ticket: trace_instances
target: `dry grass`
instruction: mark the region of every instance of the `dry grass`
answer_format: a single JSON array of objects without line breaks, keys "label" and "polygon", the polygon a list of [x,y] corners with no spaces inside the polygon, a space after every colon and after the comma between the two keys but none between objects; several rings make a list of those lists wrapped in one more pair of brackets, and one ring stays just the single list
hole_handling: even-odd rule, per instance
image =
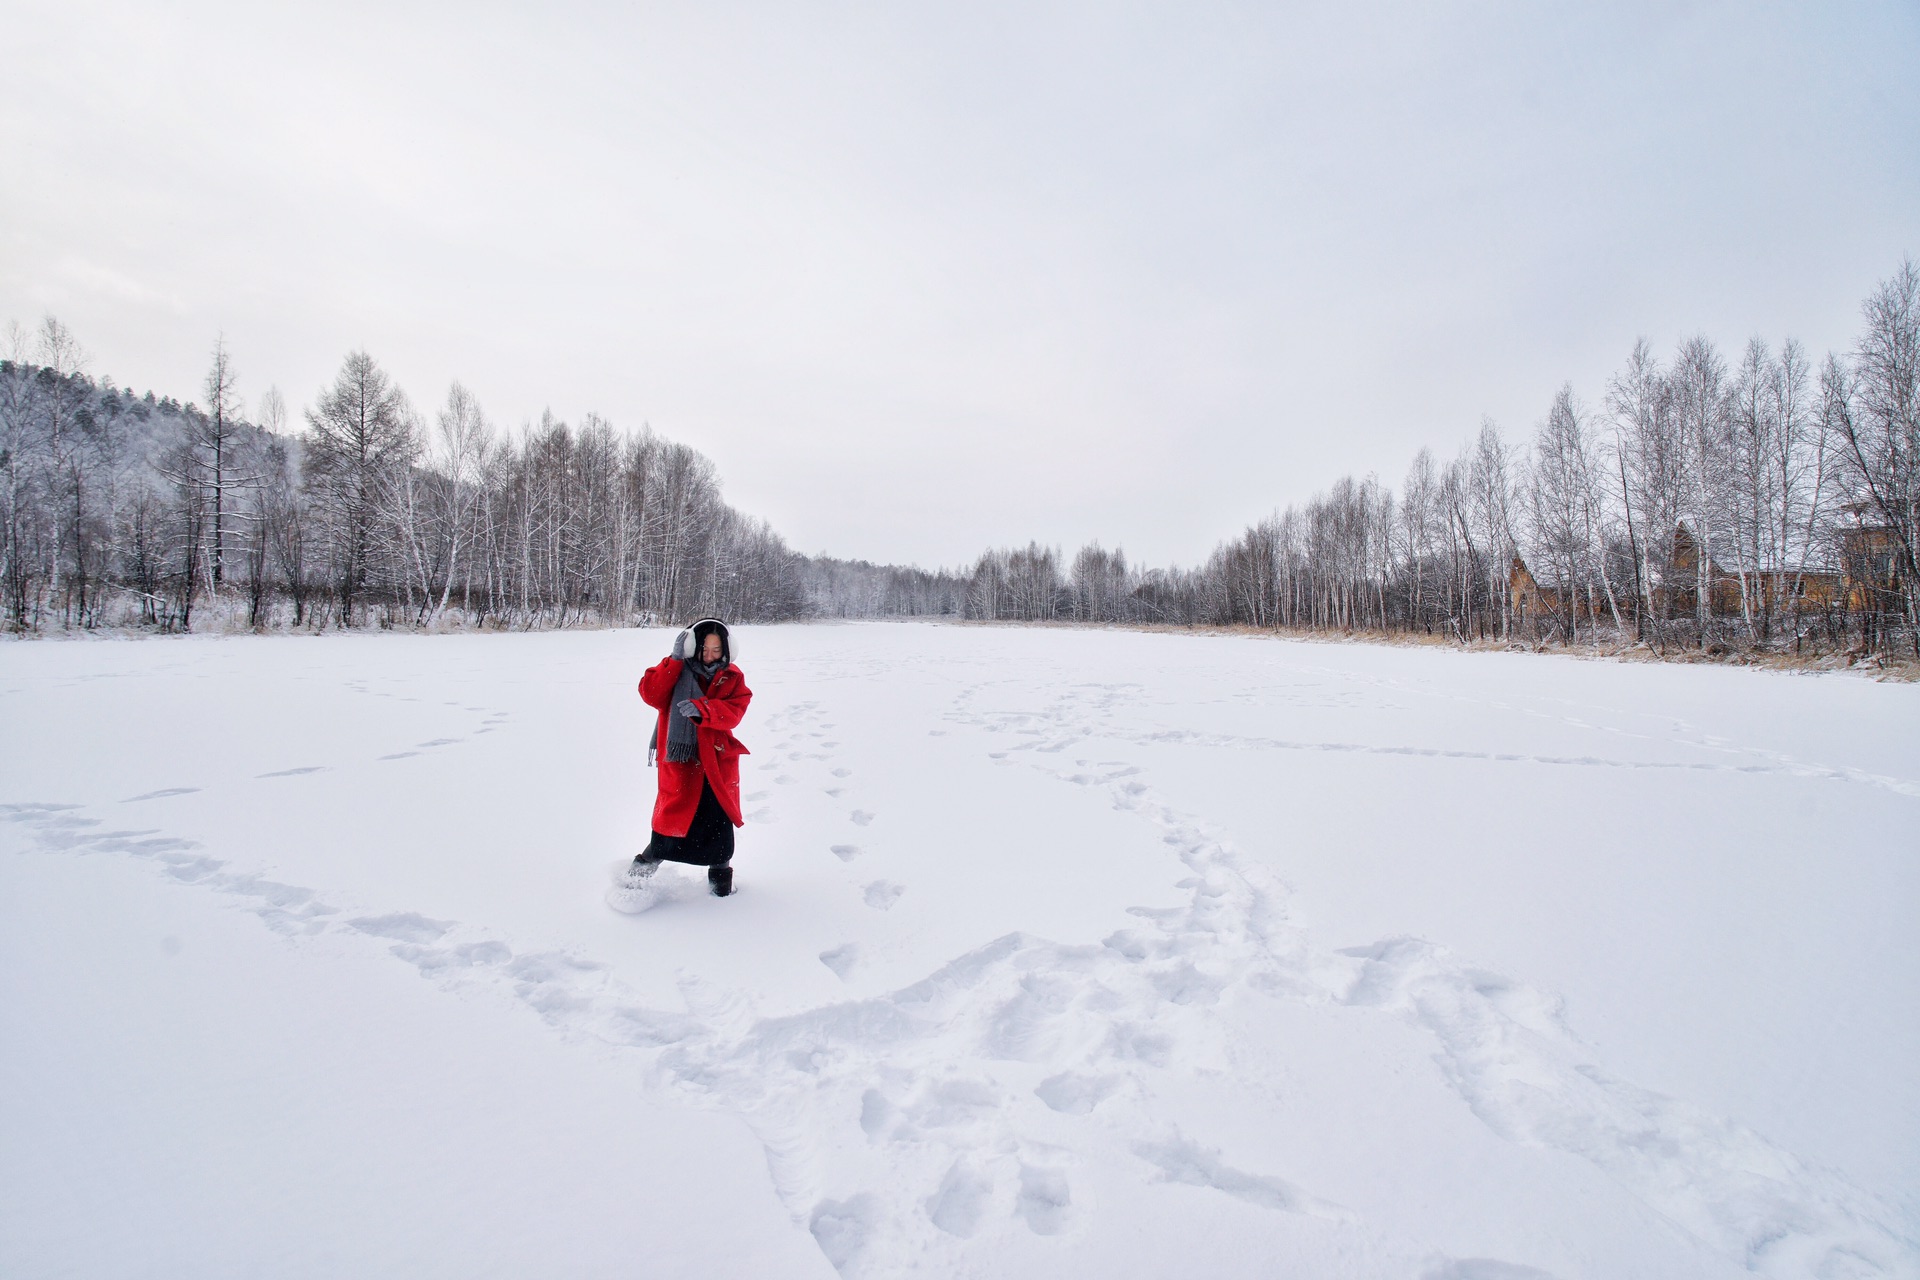
[{"label": "dry grass", "polygon": [[[1920,660],[1858,650],[1803,654],[1762,649],[1741,650],[1718,644],[1706,650],[1673,647],[1663,654],[1636,640],[1612,638],[1567,645],[1559,643],[1485,640],[1459,641],[1437,634],[1357,630],[1336,632],[1295,628],[1128,623],[972,621],[948,618],[939,620],[958,625],[1125,631],[1160,634],[1270,638],[1315,644],[1362,644],[1466,651],[1556,654],[1592,660],[1723,665],[1792,672],[1846,672],[1892,682],[1920,682]],[[569,621],[565,628],[492,616],[478,620],[454,610],[421,627],[396,620],[389,625],[354,628],[355,633],[381,632],[419,635],[541,630],[622,630],[626,624],[597,616]],[[328,623],[291,626],[290,607],[277,611],[270,625],[256,633],[246,627],[244,605],[223,600],[220,607],[196,610],[194,635],[311,635],[340,630]],[[120,619],[91,631],[50,626],[38,632],[8,635],[14,639],[109,638],[159,637],[165,634],[127,619]],[[857,619],[821,619],[823,625]]]},{"label": "dry grass", "polygon": [[1352,630],[1335,632],[1297,628],[1259,628],[1242,624],[1214,626],[1142,623],[1094,623],[1070,621],[1020,622],[963,622],[959,625],[1131,631],[1148,633],[1269,638],[1319,644],[1362,644],[1415,648],[1441,648],[1467,652],[1500,652],[1554,654],[1585,659],[1670,664],[1711,664],[1790,672],[1847,672],[1889,682],[1920,682],[1920,660],[1858,650],[1808,654],[1760,649],[1738,650],[1718,643],[1705,650],[1671,647],[1663,654],[1645,642],[1615,638],[1570,645],[1540,641],[1457,640],[1438,634]]}]

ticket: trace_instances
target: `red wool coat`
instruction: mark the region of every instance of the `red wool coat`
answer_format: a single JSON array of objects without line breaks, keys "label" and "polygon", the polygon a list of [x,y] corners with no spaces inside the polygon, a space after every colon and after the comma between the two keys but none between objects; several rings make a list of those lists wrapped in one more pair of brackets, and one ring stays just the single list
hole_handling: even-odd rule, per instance
[{"label": "red wool coat", "polygon": [[645,672],[637,686],[644,701],[658,711],[657,732],[658,789],[651,828],[665,836],[685,837],[699,804],[703,779],[709,782],[720,805],[736,827],[742,826],[738,758],[750,752],[731,732],[744,718],[752,695],[738,667],[730,664],[714,675],[704,696],[693,700],[701,715],[695,723],[699,761],[672,762],[667,760],[668,714],[684,663],[671,656]]}]

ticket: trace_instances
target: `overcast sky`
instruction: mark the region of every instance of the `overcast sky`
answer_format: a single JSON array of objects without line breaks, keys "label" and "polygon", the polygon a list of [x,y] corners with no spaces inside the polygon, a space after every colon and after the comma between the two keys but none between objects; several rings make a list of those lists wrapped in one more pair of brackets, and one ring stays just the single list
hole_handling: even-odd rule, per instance
[{"label": "overcast sky", "polygon": [[1817,354],[1853,341],[1862,296],[1920,246],[1920,4],[1555,5],[847,4],[109,4],[0,0],[0,323],[58,315],[117,383],[194,399],[216,335],[224,332],[249,399],[276,384],[297,418],[353,348],[370,351],[427,413],[461,380],[502,427],[590,412],[691,443],[715,458],[733,504],[771,521],[803,552],[957,565],[990,544],[1107,542],[1148,563],[1195,562],[1248,522],[1352,472],[1397,482],[1420,445],[1451,455],[1489,414],[1512,439],[1528,437],[1563,380],[1592,405],[1638,334],[1663,348],[1703,331],[1734,355],[1749,336],[1799,336]]}]

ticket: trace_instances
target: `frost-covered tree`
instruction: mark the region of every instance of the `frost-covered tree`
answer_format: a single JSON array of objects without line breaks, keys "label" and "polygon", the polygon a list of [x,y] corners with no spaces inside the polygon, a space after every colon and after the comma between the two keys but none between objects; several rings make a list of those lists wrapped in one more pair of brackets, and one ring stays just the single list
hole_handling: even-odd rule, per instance
[{"label": "frost-covered tree", "polygon": [[1577,640],[1581,594],[1590,590],[1595,553],[1594,504],[1592,494],[1593,468],[1585,435],[1585,422],[1575,401],[1570,383],[1563,386],[1535,437],[1527,495],[1532,537],[1532,565],[1535,576],[1551,581],[1558,623],[1570,641]]},{"label": "frost-covered tree", "polygon": [[1920,272],[1909,259],[1870,295],[1863,307],[1866,326],[1853,354],[1851,380],[1829,397],[1829,418],[1838,433],[1841,480],[1857,510],[1884,532],[1893,561],[1890,577],[1907,627],[1916,630],[1916,649],[1920,651]]},{"label": "frost-covered tree", "polygon": [[356,601],[367,591],[376,556],[383,548],[380,525],[390,484],[414,460],[415,440],[407,398],[366,352],[356,351],[347,356],[335,380],[306,414],[309,429],[305,441],[305,481],[325,535],[337,594],[336,607],[342,625],[350,625]]},{"label": "frost-covered tree", "polygon": [[1730,401],[1726,363],[1710,340],[1698,335],[1681,343],[1669,373],[1675,428],[1681,443],[1688,482],[1685,508],[1688,527],[1695,547],[1693,595],[1695,618],[1701,645],[1710,634],[1713,584],[1711,574],[1714,559],[1727,542],[1730,466]]}]

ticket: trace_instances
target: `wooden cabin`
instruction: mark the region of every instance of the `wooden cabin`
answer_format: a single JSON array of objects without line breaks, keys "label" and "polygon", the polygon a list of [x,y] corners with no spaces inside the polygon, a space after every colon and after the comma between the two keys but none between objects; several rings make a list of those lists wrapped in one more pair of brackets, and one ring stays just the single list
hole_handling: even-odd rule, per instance
[{"label": "wooden cabin", "polygon": [[1847,608],[1856,612],[1870,612],[1898,608],[1903,595],[1898,533],[1890,524],[1862,524],[1842,531],[1840,550]]},{"label": "wooden cabin", "polygon": [[[1842,551],[1847,566],[1841,571],[1804,567],[1748,574],[1744,588],[1756,612],[1774,616],[1830,608],[1844,596],[1850,609],[1864,608],[1870,591],[1850,571],[1856,561],[1873,572],[1891,574],[1890,533],[1885,541],[1862,540],[1857,553]],[[1563,600],[1560,588],[1540,584],[1522,558],[1514,556],[1509,573],[1509,603],[1516,626],[1565,625],[1571,608],[1574,624],[1584,627],[1609,619],[1606,600],[1597,590],[1590,599],[1578,592],[1572,601]],[[1649,589],[1654,615],[1666,618],[1695,617],[1702,551],[1698,542],[1684,523],[1674,530],[1669,571],[1658,572]],[[1710,614],[1715,617],[1742,617],[1743,586],[1740,575],[1723,569],[1709,554],[1706,563]],[[1615,599],[1623,620],[1636,616],[1640,605],[1631,580],[1613,583]]]}]

